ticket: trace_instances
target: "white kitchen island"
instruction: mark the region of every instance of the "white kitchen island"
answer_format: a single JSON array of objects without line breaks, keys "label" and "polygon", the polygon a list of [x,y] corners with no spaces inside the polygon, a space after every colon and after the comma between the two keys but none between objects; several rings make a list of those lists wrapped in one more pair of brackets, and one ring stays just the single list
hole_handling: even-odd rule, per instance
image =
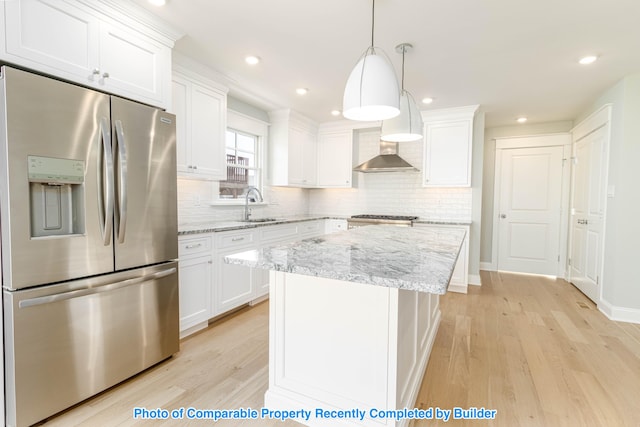
[{"label": "white kitchen island", "polygon": [[405,426],[411,418],[428,418],[428,413],[408,413],[414,406],[440,320],[439,294],[445,294],[464,236],[464,231],[453,230],[449,233],[429,229],[386,226],[372,226],[228,256],[225,262],[270,269],[270,318],[269,387],[265,397],[265,408],[272,410],[299,411],[295,420],[308,426]]}]

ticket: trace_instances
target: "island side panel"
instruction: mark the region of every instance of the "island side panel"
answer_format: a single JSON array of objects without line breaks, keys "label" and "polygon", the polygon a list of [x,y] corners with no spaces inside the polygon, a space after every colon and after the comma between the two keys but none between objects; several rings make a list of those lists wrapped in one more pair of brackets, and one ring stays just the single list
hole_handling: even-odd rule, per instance
[{"label": "island side panel", "polygon": [[388,375],[389,359],[389,342],[392,331],[389,327],[390,293],[389,288],[354,283],[288,273],[272,272],[271,292],[270,339],[270,389],[298,394],[298,399],[308,399],[310,404],[333,408],[387,408],[389,404],[389,379]]},{"label": "island side panel", "polygon": [[[430,311],[437,308],[437,295],[280,272],[272,271],[270,295],[270,338],[269,389],[265,395],[265,407],[286,409],[361,409],[367,411],[372,408],[379,410],[413,407],[424,373],[439,321],[439,313],[434,314]],[[403,426],[408,423],[367,418],[362,421],[352,420],[331,420],[331,426]],[[311,426],[326,426],[327,421],[312,418],[304,424]]]},{"label": "island side panel", "polygon": [[[398,338],[397,349],[397,395],[396,408],[414,408],[420,386],[425,373],[431,351],[436,336],[440,321],[439,300],[439,295],[427,293],[403,290],[399,290],[398,303],[398,311],[397,334]],[[409,422],[399,422],[398,426],[405,426]]]}]

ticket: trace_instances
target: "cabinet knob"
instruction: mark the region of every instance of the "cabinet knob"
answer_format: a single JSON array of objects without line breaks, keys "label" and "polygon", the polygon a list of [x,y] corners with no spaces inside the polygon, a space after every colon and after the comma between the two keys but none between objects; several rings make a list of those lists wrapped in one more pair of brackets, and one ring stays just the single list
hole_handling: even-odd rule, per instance
[{"label": "cabinet knob", "polygon": [[105,79],[110,77],[109,73],[107,72],[106,72],[102,74],[102,78],[104,78]]},{"label": "cabinet knob", "polygon": [[193,165],[195,166],[192,166],[193,169],[197,169],[197,166]]},{"label": "cabinet knob", "polygon": [[502,214],[501,213],[500,218],[505,219],[507,217],[506,214]]},{"label": "cabinet knob", "polygon": [[100,70],[96,68],[94,68],[92,72],[93,75],[98,75],[100,74]]}]

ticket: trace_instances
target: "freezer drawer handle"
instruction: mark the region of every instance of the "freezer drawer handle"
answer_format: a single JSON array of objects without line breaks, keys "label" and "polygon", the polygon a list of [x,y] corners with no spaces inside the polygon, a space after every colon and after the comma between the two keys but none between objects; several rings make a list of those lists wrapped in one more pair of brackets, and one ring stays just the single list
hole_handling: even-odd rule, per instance
[{"label": "freezer drawer handle", "polygon": [[118,211],[115,218],[116,224],[118,243],[124,243],[125,237],[127,218],[127,202],[128,198],[127,189],[127,152],[124,132],[121,120],[116,120],[115,125],[118,153],[118,169],[119,173],[118,182]]},{"label": "freezer drawer handle", "polygon": [[174,267],[165,270],[150,274],[133,278],[110,284],[92,288],[70,291],[58,294],[50,295],[23,300],[19,302],[19,308],[24,308],[67,300],[94,294],[113,291],[122,288],[153,280],[159,279],[170,275],[176,273],[176,268]]},{"label": "freezer drawer handle", "polygon": [[[101,141],[103,152],[98,154],[98,163],[97,174],[99,193],[99,218],[104,247],[110,245],[112,230],[113,204],[114,203],[113,194],[114,179],[113,176],[113,158],[111,144],[111,139],[110,126],[106,117],[101,118],[101,127],[102,137]],[[104,164],[106,162],[106,170]]]}]

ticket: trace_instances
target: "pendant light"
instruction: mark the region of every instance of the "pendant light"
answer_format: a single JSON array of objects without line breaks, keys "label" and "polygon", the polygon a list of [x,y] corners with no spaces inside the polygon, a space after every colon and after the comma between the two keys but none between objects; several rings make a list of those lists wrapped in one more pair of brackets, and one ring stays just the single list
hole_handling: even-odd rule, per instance
[{"label": "pendant light", "polygon": [[422,118],[414,99],[409,92],[404,89],[404,75],[405,53],[413,47],[408,43],[404,43],[396,46],[396,51],[402,54],[402,83],[400,97],[400,115],[382,122],[381,139],[385,141],[400,142],[416,141],[423,137],[423,123]]},{"label": "pendant light", "polygon": [[371,45],[364,53],[349,76],[345,88],[343,100],[343,115],[346,119],[365,121],[385,120],[396,116],[400,113],[399,106],[399,91],[397,79],[393,68],[381,49],[374,46],[375,0],[373,0]]}]

